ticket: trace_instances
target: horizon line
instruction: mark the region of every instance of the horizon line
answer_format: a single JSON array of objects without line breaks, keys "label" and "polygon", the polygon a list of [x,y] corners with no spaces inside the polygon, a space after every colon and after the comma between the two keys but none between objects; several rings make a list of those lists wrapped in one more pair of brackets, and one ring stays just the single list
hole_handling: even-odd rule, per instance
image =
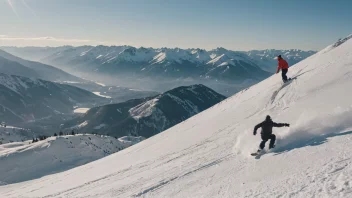
[{"label": "horizon line", "polygon": [[148,49],[173,49],[190,50],[194,50],[198,49],[199,50],[212,51],[218,49],[224,49],[229,51],[240,52],[258,51],[273,50],[282,50],[280,51],[289,50],[299,50],[308,52],[312,51],[313,52],[317,52],[325,48],[325,47],[321,49],[317,50],[309,49],[309,50],[294,48],[279,49],[271,48],[258,49],[242,50],[234,50],[222,47],[218,47],[210,49],[200,48],[191,48],[171,47],[149,47],[139,46],[139,47],[131,45],[106,45],[100,44],[98,45],[68,45],[48,46],[34,46],[30,45],[26,46],[18,46],[12,45],[14,46],[8,45],[0,45],[0,48],[47,48],[51,48],[70,47],[74,48],[83,47],[96,47],[100,46],[109,47],[129,47],[139,49],[143,48]]}]

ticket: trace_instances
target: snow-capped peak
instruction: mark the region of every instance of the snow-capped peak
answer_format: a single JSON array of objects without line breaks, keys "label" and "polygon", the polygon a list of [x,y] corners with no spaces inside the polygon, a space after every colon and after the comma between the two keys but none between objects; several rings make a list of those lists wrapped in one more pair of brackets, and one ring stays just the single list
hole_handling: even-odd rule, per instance
[{"label": "snow-capped peak", "polygon": [[222,55],[217,56],[207,63],[209,65],[220,65],[224,63],[231,64],[233,64],[232,60],[227,55],[223,54],[220,54]]}]

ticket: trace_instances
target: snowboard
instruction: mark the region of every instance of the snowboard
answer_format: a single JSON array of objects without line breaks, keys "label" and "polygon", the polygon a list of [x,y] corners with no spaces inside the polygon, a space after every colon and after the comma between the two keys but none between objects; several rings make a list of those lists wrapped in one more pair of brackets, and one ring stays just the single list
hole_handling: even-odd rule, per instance
[{"label": "snowboard", "polygon": [[256,156],[264,154],[266,152],[263,150],[259,151],[258,153],[258,151],[250,154],[252,155],[250,156]]},{"label": "snowboard", "polygon": [[263,155],[267,152],[263,150],[262,151],[253,153],[251,153],[251,157],[252,156],[256,159],[260,159],[262,155]]},{"label": "snowboard", "polygon": [[287,81],[288,82],[292,80],[292,78],[288,78]]}]

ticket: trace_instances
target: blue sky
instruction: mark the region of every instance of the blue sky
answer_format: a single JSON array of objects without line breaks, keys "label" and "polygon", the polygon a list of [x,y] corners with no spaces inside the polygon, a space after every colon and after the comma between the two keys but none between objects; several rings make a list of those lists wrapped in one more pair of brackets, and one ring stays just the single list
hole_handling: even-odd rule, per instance
[{"label": "blue sky", "polygon": [[0,0],[0,45],[33,46],[85,45],[95,45],[99,44],[110,45],[127,45],[151,47],[164,47],[199,48],[210,49],[220,47],[236,50],[263,49],[271,48],[280,49],[309,49],[318,50],[340,38],[352,33],[351,17],[352,0],[294,0],[290,1],[276,0]]}]

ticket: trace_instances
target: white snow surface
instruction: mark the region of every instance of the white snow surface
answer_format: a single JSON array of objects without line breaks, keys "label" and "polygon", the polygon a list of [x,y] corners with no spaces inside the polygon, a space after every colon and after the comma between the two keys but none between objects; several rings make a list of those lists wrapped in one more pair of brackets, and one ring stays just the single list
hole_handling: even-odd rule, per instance
[{"label": "white snow surface", "polygon": [[3,144],[14,142],[26,141],[27,140],[32,139],[34,135],[30,130],[16,127],[12,126],[6,126],[6,128],[2,126],[0,126],[0,145]]},{"label": "white snow surface", "polygon": [[104,84],[99,82],[95,82],[96,84],[101,86],[103,87],[107,86]]},{"label": "white snow surface", "polygon": [[87,125],[88,123],[88,121],[85,121],[79,124],[72,128],[81,128]]},{"label": "white snow surface", "polygon": [[113,137],[97,135],[86,135],[78,134],[74,136],[70,135],[57,137],[50,137],[44,140],[33,143],[31,140],[22,142],[16,142],[0,145],[0,183],[7,184],[19,182],[38,178],[47,175],[67,170],[79,166],[106,156],[119,151],[132,145],[140,141],[131,141],[129,142],[121,141]]},{"label": "white snow surface", "polygon": [[4,74],[5,73],[0,73],[0,85],[2,85],[15,92],[21,95],[22,92],[30,87],[37,86],[42,86],[46,87],[46,86],[44,83],[46,82],[38,79],[34,79],[24,78],[19,76]]},{"label": "white snow surface", "polygon": [[157,98],[150,100],[143,103],[134,107],[129,110],[130,115],[136,120],[138,120],[141,118],[150,116],[153,112],[158,110],[155,106],[157,103],[159,99]]},{"label": "white snow surface", "polygon": [[144,140],[145,140],[145,138],[140,136],[139,137],[129,136],[124,136],[120,138],[118,138],[119,141],[124,143],[127,147],[128,145],[131,146],[140,142]]},{"label": "white snow surface", "polygon": [[[280,75],[275,75],[257,84],[165,131],[127,149],[91,163],[60,173],[25,182],[0,187],[0,196],[5,197],[174,197],[300,197],[352,197],[352,95],[349,91],[352,85],[352,38],[324,53],[316,54],[290,68],[288,75],[295,80],[283,86]],[[253,158],[249,154],[256,150],[261,140],[259,136],[253,136],[253,126],[262,121],[269,113],[276,122],[287,122],[291,124],[291,128],[275,128],[274,132],[277,136],[278,141],[275,149],[258,159]]]},{"label": "white snow surface", "polygon": [[108,98],[112,98],[109,96],[101,94],[101,92],[93,92],[94,94],[99,96],[101,97]]},{"label": "white snow surface", "polygon": [[83,114],[87,112],[90,108],[76,108],[75,110],[74,108],[74,113],[81,114]]}]

